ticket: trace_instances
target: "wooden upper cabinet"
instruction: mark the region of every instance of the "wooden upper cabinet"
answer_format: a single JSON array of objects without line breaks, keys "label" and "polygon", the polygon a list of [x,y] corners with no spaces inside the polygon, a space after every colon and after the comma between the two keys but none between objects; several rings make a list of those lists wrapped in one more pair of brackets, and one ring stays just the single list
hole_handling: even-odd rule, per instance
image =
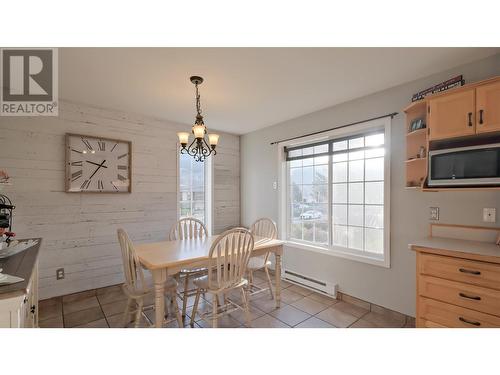
[{"label": "wooden upper cabinet", "polygon": [[489,132],[500,131],[500,81],[499,81],[488,84],[482,85],[476,88],[476,129],[477,133],[485,133]]},{"label": "wooden upper cabinet", "polygon": [[430,130],[429,139],[434,140],[466,136],[475,134],[475,89],[472,89],[444,95],[429,99],[428,125]]}]

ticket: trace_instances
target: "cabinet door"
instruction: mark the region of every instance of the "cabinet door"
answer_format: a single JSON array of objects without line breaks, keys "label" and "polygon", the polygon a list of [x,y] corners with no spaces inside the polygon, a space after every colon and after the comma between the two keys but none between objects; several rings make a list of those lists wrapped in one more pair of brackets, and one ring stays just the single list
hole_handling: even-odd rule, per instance
[{"label": "cabinet door", "polygon": [[483,85],[476,88],[476,125],[477,133],[482,133],[500,131],[500,81]]},{"label": "cabinet door", "polygon": [[474,120],[475,110],[475,89],[462,91],[437,97],[429,100],[429,114],[428,119],[430,131],[429,139],[434,140],[459,137],[475,134],[475,124]]}]

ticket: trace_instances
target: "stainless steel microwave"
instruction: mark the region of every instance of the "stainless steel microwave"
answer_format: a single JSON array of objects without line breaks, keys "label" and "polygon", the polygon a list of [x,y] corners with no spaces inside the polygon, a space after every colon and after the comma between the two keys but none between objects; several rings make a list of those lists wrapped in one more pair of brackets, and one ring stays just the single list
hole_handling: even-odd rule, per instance
[{"label": "stainless steel microwave", "polygon": [[453,185],[458,186],[462,185],[466,186],[481,185],[500,185],[500,143],[465,147],[429,151],[429,169],[428,186],[449,186]]}]

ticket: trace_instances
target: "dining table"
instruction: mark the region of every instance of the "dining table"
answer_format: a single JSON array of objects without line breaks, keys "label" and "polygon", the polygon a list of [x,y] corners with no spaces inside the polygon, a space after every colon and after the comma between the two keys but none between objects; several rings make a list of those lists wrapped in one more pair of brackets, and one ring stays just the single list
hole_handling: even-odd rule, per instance
[{"label": "dining table", "polygon": [[[148,243],[136,245],[136,252],[140,262],[144,268],[148,269],[152,274],[154,286],[155,306],[155,327],[160,329],[163,325],[165,316],[165,301],[164,288],[167,277],[176,275],[183,269],[189,268],[208,267],[209,252],[213,242],[217,239],[218,236],[208,236],[201,238],[196,238]],[[250,257],[261,256],[270,252],[275,255],[275,297],[276,307],[280,309],[281,295],[281,274],[283,247],[284,241],[280,240],[254,236],[254,247]]]}]

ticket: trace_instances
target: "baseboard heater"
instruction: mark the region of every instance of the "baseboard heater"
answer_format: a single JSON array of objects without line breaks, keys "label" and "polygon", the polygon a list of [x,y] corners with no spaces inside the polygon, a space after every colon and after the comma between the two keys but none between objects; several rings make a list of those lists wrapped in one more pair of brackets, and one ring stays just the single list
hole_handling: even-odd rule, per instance
[{"label": "baseboard heater", "polygon": [[336,298],[338,288],[337,284],[325,281],[321,281],[311,277],[304,275],[298,273],[290,270],[284,270],[284,279],[288,281],[302,286]]}]

